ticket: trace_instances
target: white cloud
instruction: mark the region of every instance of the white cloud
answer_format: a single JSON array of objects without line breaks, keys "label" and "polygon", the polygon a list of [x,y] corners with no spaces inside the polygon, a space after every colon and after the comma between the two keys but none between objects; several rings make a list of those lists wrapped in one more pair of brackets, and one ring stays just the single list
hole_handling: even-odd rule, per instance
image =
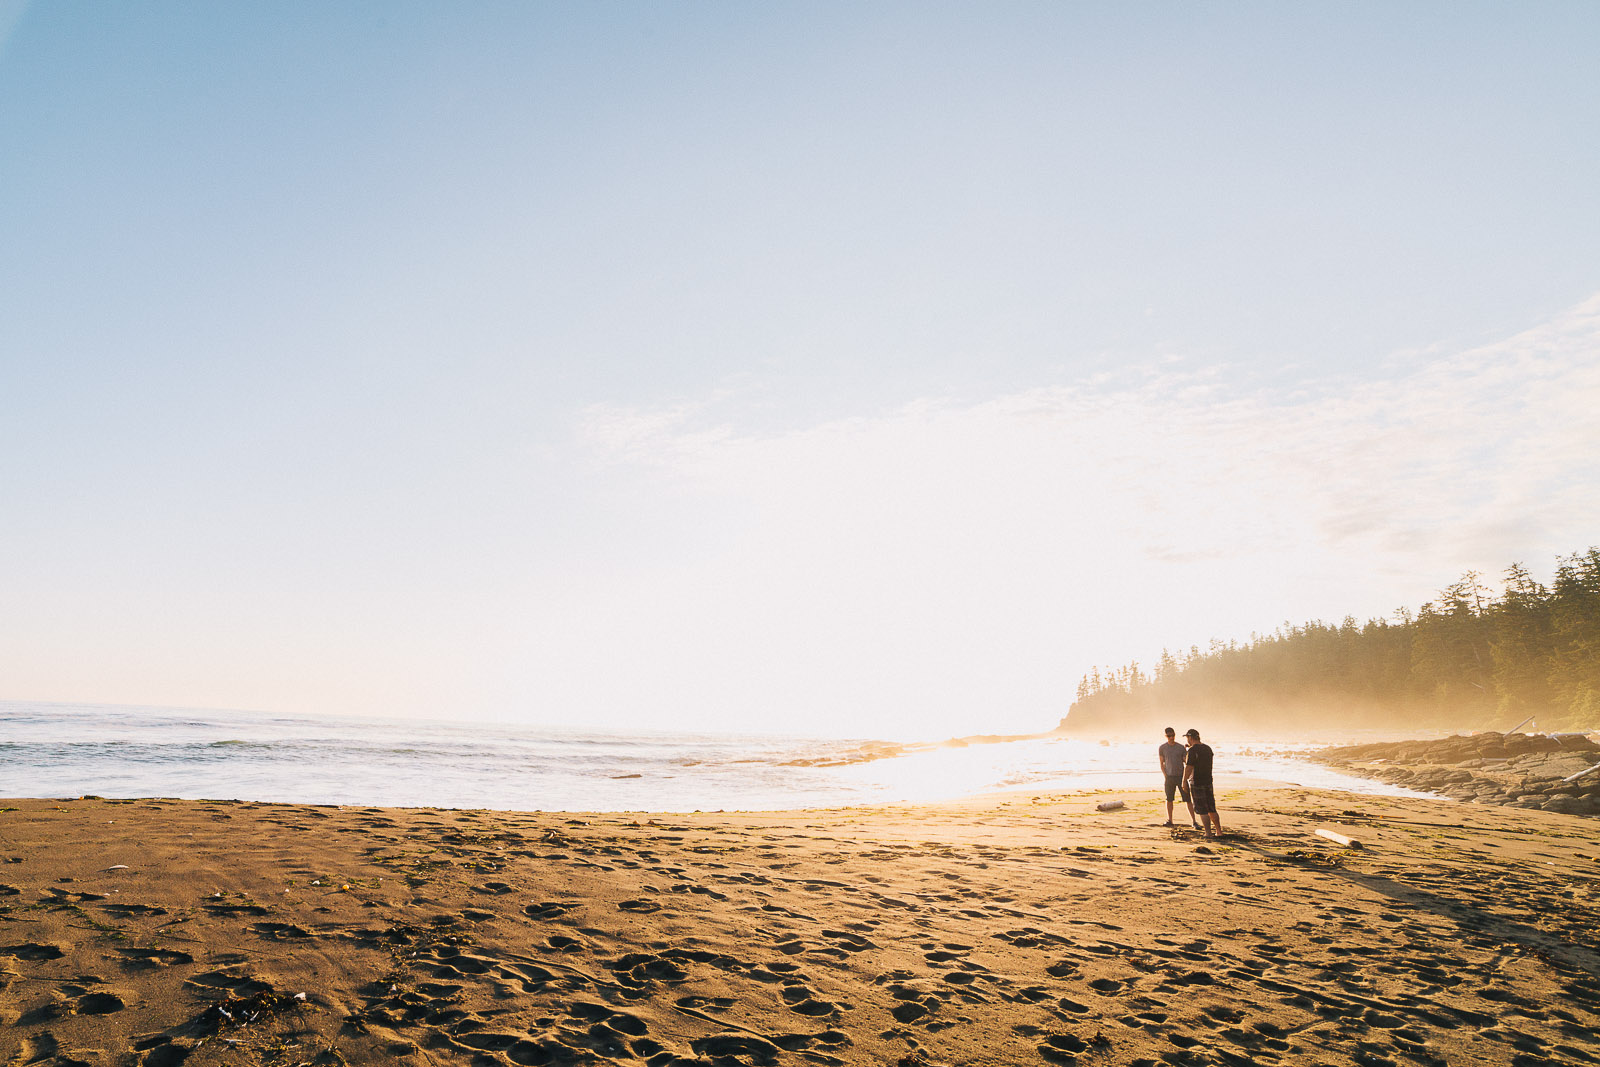
[{"label": "white cloud", "polygon": [[711,534],[694,557],[657,569],[620,568],[603,595],[585,586],[566,607],[591,644],[554,639],[569,668],[587,669],[602,647],[607,678],[585,694],[613,707],[662,705],[725,726],[753,717],[764,726],[931,734],[1045,727],[1062,711],[1085,667],[1313,617],[1378,614],[1416,603],[1469,567],[1495,572],[1515,559],[1546,572],[1555,555],[1591,544],[1600,495],[1592,465],[1600,446],[1600,297],[1549,324],[1496,345],[1410,366],[1381,381],[1323,383],[1311,396],[1236,392],[1214,373],[1160,373],[1140,381],[1049,387],[967,404],[922,399],[886,413],[769,434],[715,417],[717,403],[658,409],[591,409],[584,422],[584,444],[596,458],[626,465],[667,487],[656,505]]}]

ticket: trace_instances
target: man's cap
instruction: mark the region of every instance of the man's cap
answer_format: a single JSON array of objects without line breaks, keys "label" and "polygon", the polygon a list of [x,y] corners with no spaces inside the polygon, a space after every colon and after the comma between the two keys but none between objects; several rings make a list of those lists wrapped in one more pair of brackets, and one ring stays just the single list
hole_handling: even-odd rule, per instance
[{"label": "man's cap", "polygon": [[1171,726],[1165,728],[1164,732],[1168,735],[1172,735],[1176,732]]},{"label": "man's cap", "polygon": [[1200,736],[1199,732],[1195,729],[1191,728],[1186,731],[1185,736],[1198,740]]}]

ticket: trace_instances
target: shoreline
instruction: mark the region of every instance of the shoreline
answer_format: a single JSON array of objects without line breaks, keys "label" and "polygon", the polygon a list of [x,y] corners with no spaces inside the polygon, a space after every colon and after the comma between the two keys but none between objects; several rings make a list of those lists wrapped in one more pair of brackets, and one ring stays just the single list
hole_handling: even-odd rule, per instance
[{"label": "shoreline", "polygon": [[[796,741],[750,747],[729,738],[677,733],[637,737],[513,730],[479,732],[437,727],[382,730],[310,721],[251,718],[231,720],[139,712],[101,713],[90,710],[67,716],[18,714],[7,722],[17,744],[0,773],[0,793],[63,797],[87,794],[131,798],[180,792],[189,797],[295,802],[531,810],[612,811],[773,810],[901,800],[928,802],[1012,788],[1054,790],[1094,788],[1105,770],[1143,771],[1152,765],[1152,742],[1101,744],[1048,734],[974,735],[914,746],[856,741]],[[1246,738],[1217,750],[1222,763],[1246,774],[1359,792],[1387,791],[1385,784],[1341,775],[1300,758],[1309,745]]]},{"label": "shoreline", "polygon": [[[1591,948],[1600,847],[1587,820],[1541,812],[1218,782],[1225,840],[1208,844],[1186,826],[1168,831],[1157,792],[1123,793],[1124,810],[1097,813],[1094,795],[1030,790],[949,802],[744,813],[547,813],[159,800],[0,800],[0,1062],[179,1065],[295,1063],[764,1065],[797,1064],[1156,1064],[1593,1063],[1586,1036],[1600,1027],[1600,955]],[[1342,849],[1312,832],[1319,827],[1360,839],[1362,849]]]},{"label": "shoreline", "polygon": [[[123,794],[96,789],[37,795],[25,799],[62,801],[84,799],[120,802],[146,800],[338,807],[376,807],[406,809],[538,812],[553,814],[636,814],[665,815],[696,812],[753,813],[871,807],[901,804],[936,805],[1010,796],[1014,794],[1073,794],[1121,790],[1138,796],[1159,791],[1159,777],[1153,770],[1122,768],[1112,769],[1076,769],[1024,783],[973,789],[967,792],[929,791],[913,786],[896,795],[817,798],[803,803],[752,803],[747,807],[674,806],[582,807],[522,806],[465,802],[388,801],[361,798],[316,796],[188,795]],[[1354,797],[1393,795],[1449,799],[1444,793],[1417,791],[1381,775],[1319,759],[1315,753],[1306,756],[1252,750],[1243,754],[1243,762],[1277,761],[1298,768],[1321,768],[1320,773],[1304,776],[1279,776],[1288,766],[1247,767],[1241,770],[1221,769],[1215,775],[1220,788],[1304,788],[1347,793]],[[605,780],[640,779],[640,775],[607,775]]]},{"label": "shoreline", "polygon": [[[262,800],[238,797],[112,796],[92,795],[0,798],[0,805],[94,801],[117,805],[143,803],[220,805],[423,812],[473,812],[491,815],[537,815],[574,817],[643,816],[658,818],[693,815],[761,816],[904,808],[938,808],[1014,800],[1020,797],[1099,797],[1108,793],[1130,802],[1160,797],[1160,785],[1150,785],[1158,777],[1151,771],[1084,772],[1068,778],[932,799],[872,799],[834,804],[822,803],[799,807],[705,808],[570,809],[538,808],[529,809],[422,804],[400,805],[291,800]],[[1444,794],[1411,790],[1404,794],[1380,793],[1315,786],[1240,772],[1221,771],[1216,774],[1217,790],[1247,791],[1275,789],[1300,789],[1357,799],[1409,795],[1412,799],[1454,803],[1458,799]],[[1350,773],[1352,780],[1380,780],[1378,775]]]}]

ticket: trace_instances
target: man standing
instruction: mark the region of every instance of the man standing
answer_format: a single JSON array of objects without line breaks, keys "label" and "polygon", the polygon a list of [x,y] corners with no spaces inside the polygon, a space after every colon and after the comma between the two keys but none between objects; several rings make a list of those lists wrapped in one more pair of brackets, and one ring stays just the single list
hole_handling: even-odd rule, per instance
[{"label": "man standing", "polygon": [[1199,732],[1192,728],[1185,733],[1188,749],[1185,762],[1184,781],[1188,786],[1193,811],[1203,820],[1206,839],[1214,839],[1221,836],[1220,818],[1216,809],[1213,785],[1213,752],[1210,746],[1201,743]]},{"label": "man standing", "polygon": [[1189,808],[1191,821],[1195,829],[1202,829],[1196,818],[1190,792],[1184,782],[1186,750],[1184,746],[1176,742],[1174,728],[1168,726],[1165,730],[1166,741],[1158,749],[1158,765],[1163,775],[1167,817],[1166,826],[1173,826],[1174,802],[1175,795],[1181,791],[1182,799]]}]

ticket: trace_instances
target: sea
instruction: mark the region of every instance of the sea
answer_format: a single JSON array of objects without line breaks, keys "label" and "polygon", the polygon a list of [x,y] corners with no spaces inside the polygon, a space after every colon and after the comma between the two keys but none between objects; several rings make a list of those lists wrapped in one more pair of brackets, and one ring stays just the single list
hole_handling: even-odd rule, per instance
[{"label": "sea", "polygon": [[[1112,743],[1053,736],[984,743],[902,745],[859,738],[562,730],[502,724],[339,717],[301,717],[237,711],[0,701],[0,798],[161,797],[345,805],[578,812],[760,811],[937,801],[1005,792],[1127,791],[1129,798],[1160,789],[1154,761],[1156,742]],[[1322,743],[1221,742],[1215,744],[1218,787],[1250,777],[1361,794],[1425,796],[1375,781],[1342,775],[1305,757]]]}]

